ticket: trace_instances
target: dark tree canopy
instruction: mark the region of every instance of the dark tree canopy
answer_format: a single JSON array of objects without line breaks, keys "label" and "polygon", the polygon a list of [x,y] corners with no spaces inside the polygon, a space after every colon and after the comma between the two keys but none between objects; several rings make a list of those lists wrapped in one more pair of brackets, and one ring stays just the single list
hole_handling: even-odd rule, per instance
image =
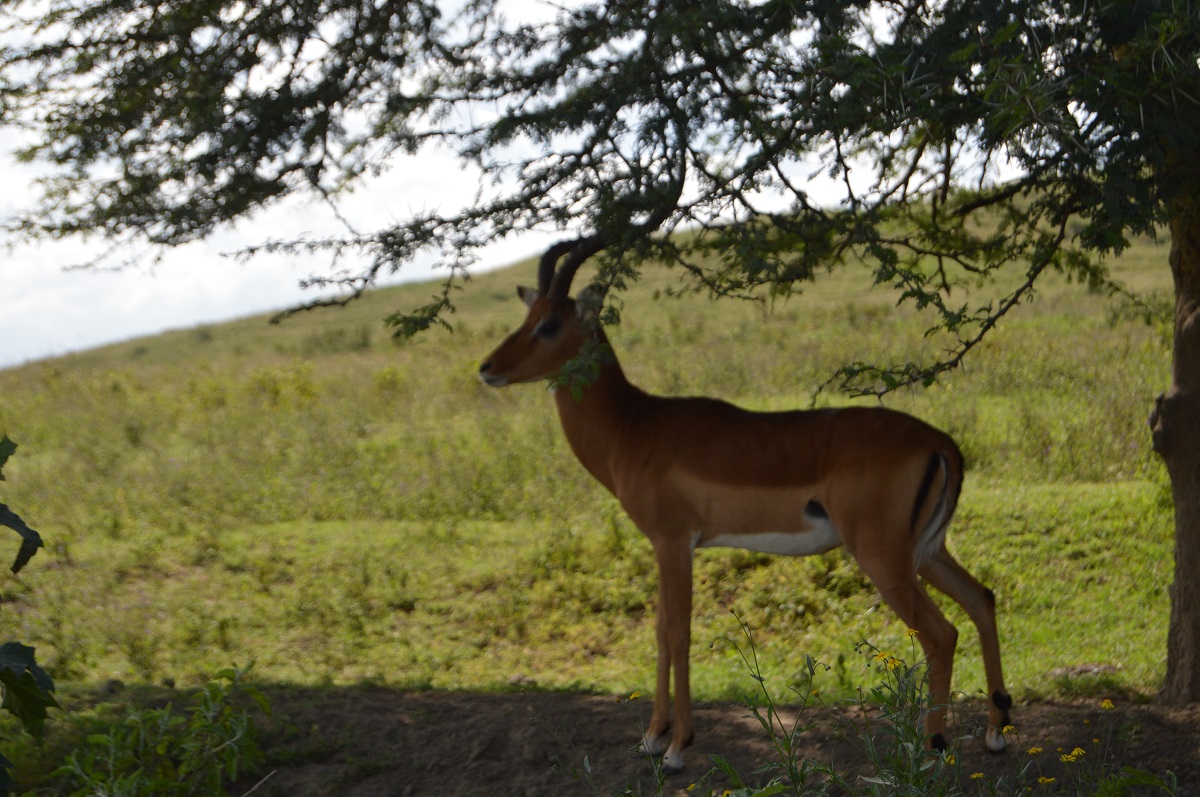
[{"label": "dark tree canopy", "polygon": [[[428,306],[390,319],[402,335],[435,324],[477,248],[498,238],[537,227],[604,244],[600,282],[617,286],[648,262],[673,263],[714,294],[787,294],[828,269],[859,261],[930,316],[952,343],[939,361],[895,367],[850,364],[836,380],[852,392],[879,393],[952,369],[1048,271],[1062,271],[1096,288],[1108,284],[1102,256],[1120,253],[1132,235],[1169,229],[1177,294],[1175,384],[1156,406],[1153,438],[1171,473],[1176,501],[1179,572],[1200,572],[1200,446],[1200,334],[1200,11],[1193,0],[706,0],[585,0],[558,8],[548,21],[522,22],[516,0],[196,0],[187,3],[116,0],[0,0],[6,13],[0,61],[0,101],[5,123],[29,128],[33,142],[22,154],[52,170],[27,213],[9,226],[27,236],[103,235],[108,241],[179,245],[294,193],[337,203],[338,191],[429,146],[449,147],[485,175],[477,200],[459,213],[416,215],[387,228],[295,242],[265,242],[258,250],[323,250],[343,264],[353,255],[362,269],[315,278],[314,284],[358,292],[422,253],[434,253],[449,270],[446,290]],[[1170,661],[1167,692],[1200,700],[1200,584],[1176,579]],[[963,299],[962,280],[994,285],[993,300]],[[817,200],[810,190],[818,178],[841,188],[837,201]]]},{"label": "dark tree canopy", "polygon": [[[37,138],[22,154],[54,166],[39,202],[15,225],[24,233],[55,236],[89,233],[168,246],[192,240],[292,193],[328,198],[399,154],[445,144],[481,167],[488,181],[477,202],[459,215],[422,214],[385,229],[292,243],[360,256],[361,271],[315,280],[359,290],[428,249],[454,270],[470,265],[473,248],[528,227],[603,236],[611,280],[649,257],[680,264],[717,293],[744,293],[762,285],[781,293],[842,262],[862,260],[919,305],[931,305],[961,344],[943,362],[910,367],[885,382],[925,380],[958,360],[1046,269],[1066,270],[1094,284],[1105,278],[1096,258],[1164,222],[1170,202],[1196,193],[1200,122],[1197,64],[1200,19],[1186,0],[1119,2],[727,2],[613,2],[576,4],[543,23],[512,21],[516,3],[471,0],[463,6],[398,0],[290,0],[130,3],[120,0],[6,1],[9,43],[0,72],[7,121],[32,127]],[[1027,275],[984,306],[953,304],[949,287],[965,275],[987,275],[1015,261]],[[817,203],[807,190],[814,170],[844,186],[840,204]],[[444,301],[394,319],[403,332],[431,324]],[[859,389],[876,389],[879,371],[850,368],[846,374]],[[670,238],[660,235],[683,227],[702,234]]]}]

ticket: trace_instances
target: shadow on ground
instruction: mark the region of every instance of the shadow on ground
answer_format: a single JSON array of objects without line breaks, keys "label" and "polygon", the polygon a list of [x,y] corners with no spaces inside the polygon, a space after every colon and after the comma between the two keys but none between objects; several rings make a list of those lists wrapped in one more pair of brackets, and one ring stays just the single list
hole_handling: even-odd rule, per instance
[{"label": "shadow on ground", "polygon": [[[260,741],[268,758],[265,781],[246,780],[238,795],[254,787],[254,795],[381,797],[385,795],[472,795],[538,797],[553,795],[682,794],[711,768],[710,753],[724,755],[748,781],[764,782],[770,774],[753,775],[773,756],[769,739],[744,705],[703,703],[696,708],[697,743],[688,751],[688,769],[658,784],[652,764],[632,751],[650,711],[649,701],[563,693],[480,694],[456,692],[400,692],[377,688],[309,688],[271,687],[266,690],[274,708],[272,718],[260,721]],[[1026,781],[1036,785],[1038,776],[1063,778],[1065,767],[1080,765],[1060,762],[1060,750],[1099,750],[1095,740],[1109,736],[1116,763],[1155,772],[1171,769],[1179,779],[1180,795],[1200,794],[1200,706],[1179,708],[1124,704],[1107,711],[1093,700],[1077,703],[1039,703],[1014,709],[1019,735],[1006,755],[988,755],[979,738],[964,739],[958,755],[963,779],[977,772],[1010,780],[1027,765]],[[826,714],[806,719],[816,726],[803,735],[803,756],[835,766],[842,773],[868,774],[865,756],[844,732],[853,714]],[[985,718],[983,704],[967,701],[958,707],[957,732],[978,736]]]}]

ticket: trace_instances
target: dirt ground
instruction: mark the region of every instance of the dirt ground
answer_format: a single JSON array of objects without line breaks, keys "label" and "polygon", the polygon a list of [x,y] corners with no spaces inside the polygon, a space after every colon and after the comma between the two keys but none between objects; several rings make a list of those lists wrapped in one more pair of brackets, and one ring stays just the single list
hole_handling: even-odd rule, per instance
[{"label": "dirt ground", "polygon": [[[436,692],[407,693],[367,689],[272,690],[273,717],[262,721],[261,743],[269,758],[267,779],[246,781],[238,795],[252,788],[256,797],[337,795],[347,797],[495,795],[523,797],[574,795],[659,794],[651,763],[631,751],[651,710],[647,699],[623,700],[608,696],[535,692],[504,695]],[[975,772],[1008,777],[1034,757],[1046,777],[1063,774],[1058,750],[1097,749],[1093,742],[1107,726],[1116,762],[1156,773],[1170,769],[1178,777],[1180,795],[1200,795],[1200,706],[1179,708],[1121,703],[1107,712],[1093,701],[1015,706],[1012,718],[1020,736],[1005,755],[988,754],[979,738],[966,740],[960,752],[963,778]],[[745,705],[721,703],[696,706],[697,737],[684,772],[668,777],[660,793],[680,796],[712,767],[709,753],[724,755],[749,782],[763,782],[769,775],[750,776],[771,756],[768,739]],[[843,734],[846,716],[825,715],[805,736],[804,757],[832,764],[841,772],[863,772],[864,757]],[[958,706],[955,728],[960,733],[978,732],[985,719],[983,704],[967,702]],[[583,774],[585,757],[591,776],[578,779],[570,773]],[[1032,757],[1030,747],[1044,748]]]}]

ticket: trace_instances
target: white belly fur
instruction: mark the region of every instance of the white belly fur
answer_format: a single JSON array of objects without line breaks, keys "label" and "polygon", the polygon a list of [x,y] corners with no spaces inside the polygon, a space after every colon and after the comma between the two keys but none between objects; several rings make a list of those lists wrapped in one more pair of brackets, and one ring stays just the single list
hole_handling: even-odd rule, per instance
[{"label": "white belly fur", "polygon": [[841,540],[830,523],[814,523],[811,529],[798,532],[765,532],[738,534],[721,534],[699,542],[697,547],[728,547],[739,548],[763,553],[796,556],[807,556],[825,552],[841,545]]}]

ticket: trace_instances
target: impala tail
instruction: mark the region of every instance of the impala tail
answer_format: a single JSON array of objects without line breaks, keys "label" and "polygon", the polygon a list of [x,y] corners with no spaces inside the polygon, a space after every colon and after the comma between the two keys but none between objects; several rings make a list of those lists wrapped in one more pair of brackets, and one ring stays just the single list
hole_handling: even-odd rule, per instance
[{"label": "impala tail", "polygon": [[936,453],[930,457],[924,477],[919,487],[913,509],[912,528],[916,540],[914,550],[914,569],[918,570],[944,546],[948,528],[955,511],[962,484],[962,457],[955,446],[952,459],[945,453]]}]

